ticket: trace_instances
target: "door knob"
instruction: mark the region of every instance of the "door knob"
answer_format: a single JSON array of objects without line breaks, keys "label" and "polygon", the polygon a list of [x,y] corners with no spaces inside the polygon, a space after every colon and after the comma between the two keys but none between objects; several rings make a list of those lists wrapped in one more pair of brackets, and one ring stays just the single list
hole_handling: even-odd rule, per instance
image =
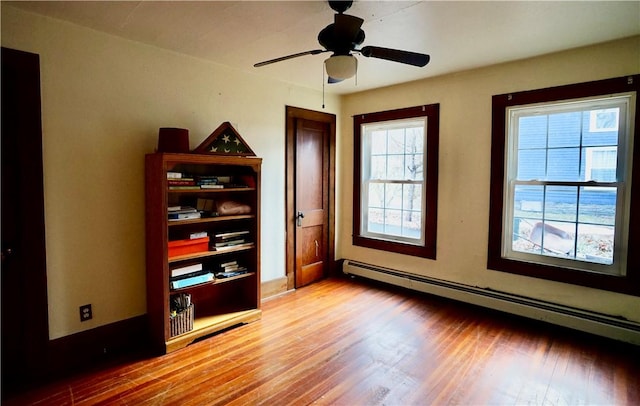
[{"label": "door knob", "polygon": [[304,217],[304,213],[300,211],[298,211],[297,214],[296,219],[297,217],[297,226],[299,226],[299,228],[302,224],[302,220]]}]

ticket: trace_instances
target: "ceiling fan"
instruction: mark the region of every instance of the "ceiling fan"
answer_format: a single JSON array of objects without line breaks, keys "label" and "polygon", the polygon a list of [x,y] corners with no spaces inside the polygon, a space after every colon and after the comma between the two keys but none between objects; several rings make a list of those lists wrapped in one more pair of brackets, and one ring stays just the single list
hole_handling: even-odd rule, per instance
[{"label": "ceiling fan", "polygon": [[376,58],[422,67],[429,62],[430,56],[426,54],[374,46],[366,46],[358,48],[364,41],[365,34],[361,27],[365,20],[343,13],[351,7],[353,1],[330,1],[329,6],[338,13],[334,15],[334,22],[322,29],[318,35],[318,41],[324,49],[316,49],[285,56],[257,63],[253,67],[259,67],[307,55],[315,55],[327,52],[334,53],[324,61],[329,83],[336,83],[354,76],[357,70],[357,60],[353,54],[358,54],[368,57]]}]

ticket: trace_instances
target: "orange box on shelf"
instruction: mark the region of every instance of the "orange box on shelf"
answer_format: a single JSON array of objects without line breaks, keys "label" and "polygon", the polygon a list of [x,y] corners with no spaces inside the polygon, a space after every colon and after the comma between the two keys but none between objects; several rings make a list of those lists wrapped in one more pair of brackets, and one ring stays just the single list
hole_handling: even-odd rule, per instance
[{"label": "orange box on shelf", "polygon": [[209,237],[202,237],[204,238],[188,239],[184,240],[168,241],[168,257],[172,257],[189,254],[201,252],[205,252],[209,250]]}]

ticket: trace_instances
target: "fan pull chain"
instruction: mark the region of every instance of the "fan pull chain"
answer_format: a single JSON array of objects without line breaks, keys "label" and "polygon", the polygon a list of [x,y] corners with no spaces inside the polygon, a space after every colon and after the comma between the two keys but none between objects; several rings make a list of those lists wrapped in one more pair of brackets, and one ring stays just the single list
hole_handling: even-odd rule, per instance
[{"label": "fan pull chain", "polygon": [[322,64],[322,107],[324,110],[325,106],[325,75],[324,77],[325,71],[325,66],[324,66],[326,62]]}]

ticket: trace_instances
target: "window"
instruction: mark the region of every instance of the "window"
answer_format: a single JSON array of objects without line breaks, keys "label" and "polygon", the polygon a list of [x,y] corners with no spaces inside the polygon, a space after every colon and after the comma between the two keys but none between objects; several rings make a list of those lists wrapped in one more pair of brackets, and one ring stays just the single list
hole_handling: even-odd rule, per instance
[{"label": "window", "polygon": [[638,168],[633,168],[634,148],[637,85],[638,77],[634,76],[493,97],[491,199],[488,268],[628,293],[640,294],[638,254],[629,249],[638,237],[637,215],[638,187],[632,188],[631,179],[639,179]]},{"label": "window", "polygon": [[354,140],[355,144],[354,175],[354,221],[353,244],[361,246],[435,259],[437,205],[437,192],[439,104],[354,116]]}]

